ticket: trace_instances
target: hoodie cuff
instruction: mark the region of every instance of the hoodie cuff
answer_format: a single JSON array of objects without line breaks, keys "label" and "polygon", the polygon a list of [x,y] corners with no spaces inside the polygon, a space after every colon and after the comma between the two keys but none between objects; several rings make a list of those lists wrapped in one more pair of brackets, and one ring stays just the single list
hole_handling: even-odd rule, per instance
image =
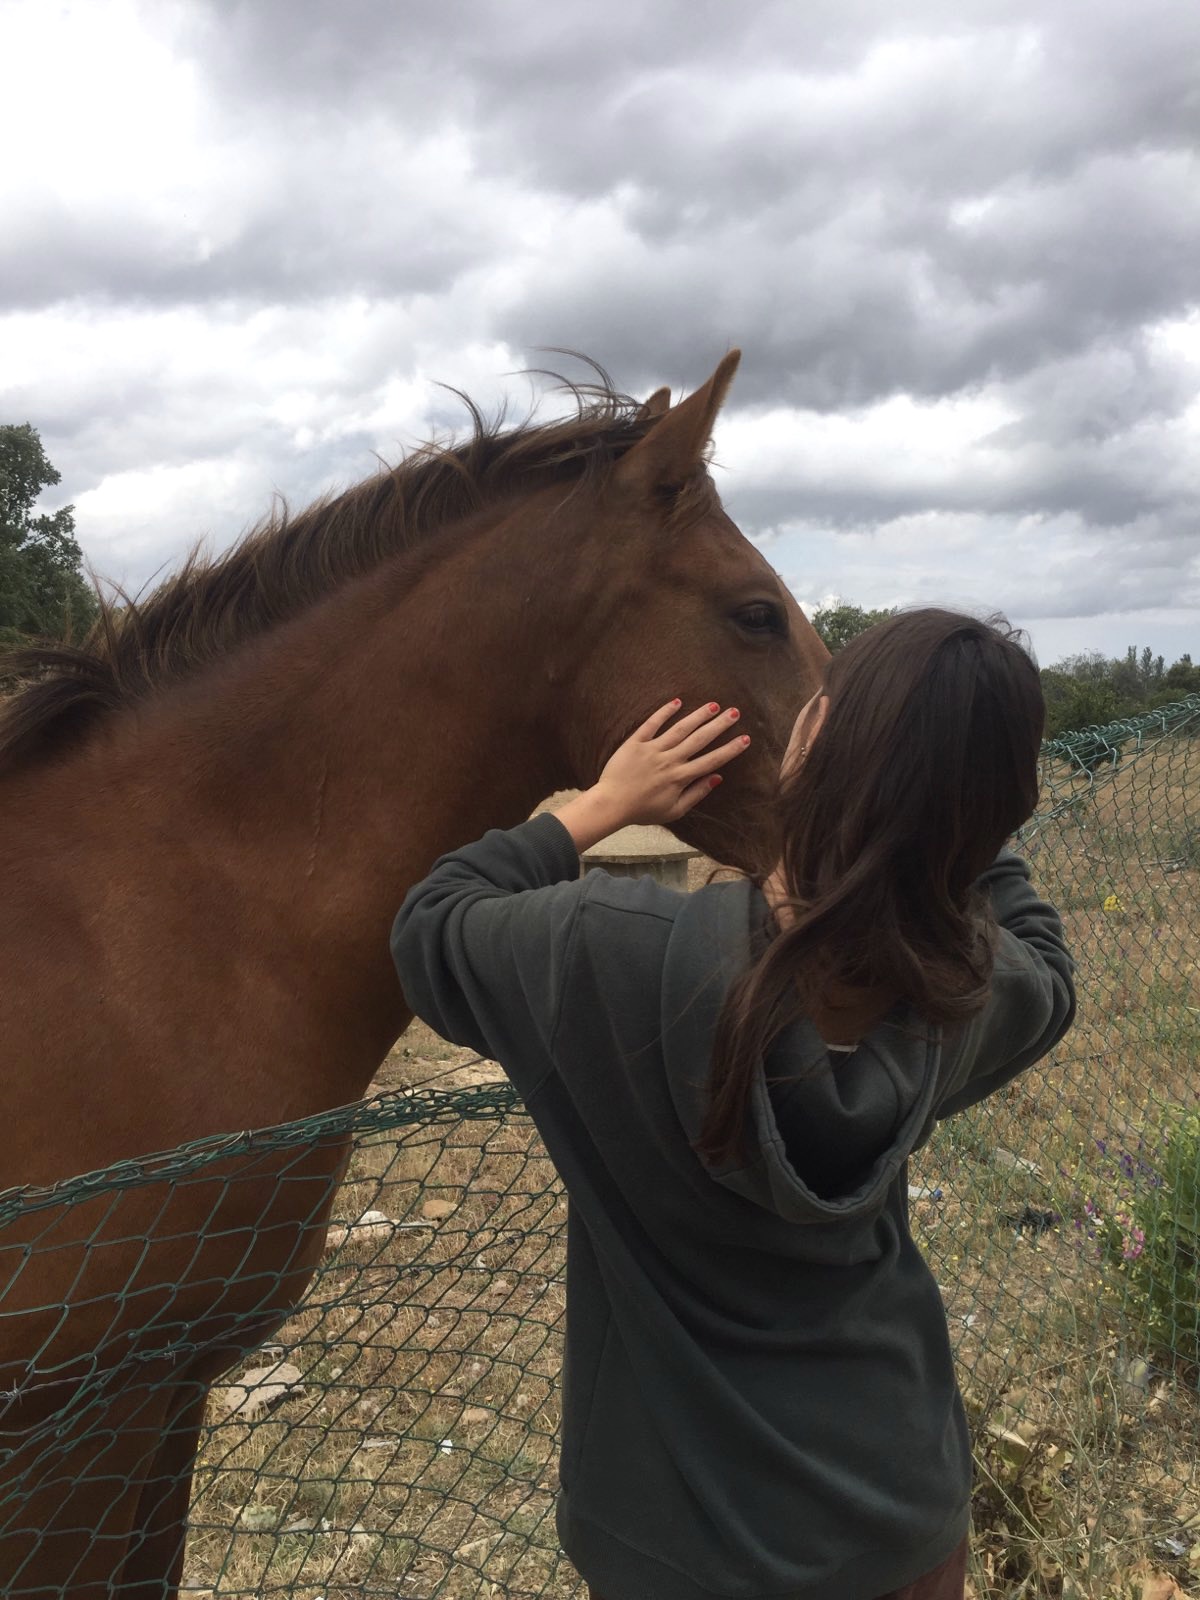
[{"label": "hoodie cuff", "polygon": [[573,880],[580,876],[581,858],[570,833],[553,813],[544,812],[511,830],[512,837],[531,848],[536,854],[548,878],[553,881]]}]

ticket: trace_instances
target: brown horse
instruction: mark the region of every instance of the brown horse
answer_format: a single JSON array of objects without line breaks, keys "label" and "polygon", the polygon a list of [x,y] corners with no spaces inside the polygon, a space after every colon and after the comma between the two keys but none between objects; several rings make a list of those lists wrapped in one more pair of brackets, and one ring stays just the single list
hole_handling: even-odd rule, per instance
[{"label": "brown horse", "polygon": [[[746,823],[772,783],[787,730],[825,660],[824,648],[769,566],[724,515],[704,462],[713,423],[738,361],[731,353],[702,388],[673,408],[664,389],[640,407],[601,384],[578,393],[576,416],[504,431],[480,422],[464,445],[433,448],[294,519],[280,515],[215,562],[192,561],[147,599],[107,617],[81,651],[43,651],[31,682],[0,721],[0,1013],[7,1126],[0,1186],[40,1186],[210,1133],[280,1124],[360,1097],[409,1017],[388,956],[388,929],[405,891],[446,847],[524,818],[548,792],[592,781],[613,746],[670,694],[739,704],[756,743],[680,831],[716,857],[756,870],[771,853],[766,832]],[[64,1205],[30,1203],[0,1233],[0,1584],[6,1597],[154,1597],[176,1593],[198,1426],[210,1382],[278,1325],[298,1300],[318,1259],[331,1200],[348,1153],[345,1139],[212,1167],[186,1184],[138,1184]]]}]

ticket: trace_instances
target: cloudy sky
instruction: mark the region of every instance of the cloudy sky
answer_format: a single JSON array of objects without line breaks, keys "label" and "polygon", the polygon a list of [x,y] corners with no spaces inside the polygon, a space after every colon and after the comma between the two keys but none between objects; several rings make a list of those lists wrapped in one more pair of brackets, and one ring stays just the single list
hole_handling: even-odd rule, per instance
[{"label": "cloudy sky", "polygon": [[0,422],[33,422],[60,472],[86,554],[100,573],[137,586],[171,565],[198,536],[224,546],[282,490],[295,505],[460,419],[438,380],[524,409],[539,346],[570,346],[597,357],[626,391],[694,387],[733,343],[746,357],[716,441],[725,504],[809,606],[837,594],[868,606],[932,600],[1005,611],[1029,629],[1044,663],[1079,648],[1200,653],[1200,12],[1195,0],[308,0],[0,0]]}]

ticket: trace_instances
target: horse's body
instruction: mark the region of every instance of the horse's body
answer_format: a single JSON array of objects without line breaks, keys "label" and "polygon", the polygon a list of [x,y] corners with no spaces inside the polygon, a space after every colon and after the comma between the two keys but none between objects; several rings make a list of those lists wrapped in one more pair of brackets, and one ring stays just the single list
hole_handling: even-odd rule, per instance
[{"label": "horse's body", "polygon": [[[189,568],[75,659],[56,659],[0,724],[0,1014],[7,1123],[0,1186],[42,1185],[204,1135],[276,1124],[358,1098],[408,1019],[388,956],[387,930],[404,894],[444,848],[521,819],[551,790],[590,782],[617,741],[669,695],[739,704],[756,742],[683,831],[719,858],[760,868],[770,841],[737,825],[768,790],[794,712],[815,685],[825,651],[771,570],[723,514],[703,468],[703,451],[735,362],[728,358],[707,385],[672,410],[662,392],[639,410],[609,398],[566,423],[477,438],[454,452],[431,453],[251,541],[210,568]],[[315,1267],[346,1146],[335,1142],[303,1153],[263,1155],[169,1189],[156,1185],[23,1216],[0,1233],[0,1584],[5,1596],[155,1597],[176,1592],[196,1435],[209,1383],[288,1315]]]}]

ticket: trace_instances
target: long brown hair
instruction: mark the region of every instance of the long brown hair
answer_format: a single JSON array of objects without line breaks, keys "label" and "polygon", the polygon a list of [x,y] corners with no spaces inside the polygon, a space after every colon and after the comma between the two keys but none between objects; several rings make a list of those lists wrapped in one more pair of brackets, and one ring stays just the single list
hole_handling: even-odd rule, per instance
[{"label": "long brown hair", "polygon": [[904,999],[927,1024],[960,1022],[982,1007],[988,994],[994,939],[987,901],[975,883],[1005,841],[1036,809],[1044,706],[1038,669],[1009,625],[930,608],[902,613],[861,634],[828,662],[826,720],[806,757],[782,776],[778,796],[782,875],[792,915],[727,997],[714,1040],[709,1110],[696,1149],[718,1164],[741,1156],[751,1085],[771,1042],[788,1024],[839,994],[867,990]]}]

